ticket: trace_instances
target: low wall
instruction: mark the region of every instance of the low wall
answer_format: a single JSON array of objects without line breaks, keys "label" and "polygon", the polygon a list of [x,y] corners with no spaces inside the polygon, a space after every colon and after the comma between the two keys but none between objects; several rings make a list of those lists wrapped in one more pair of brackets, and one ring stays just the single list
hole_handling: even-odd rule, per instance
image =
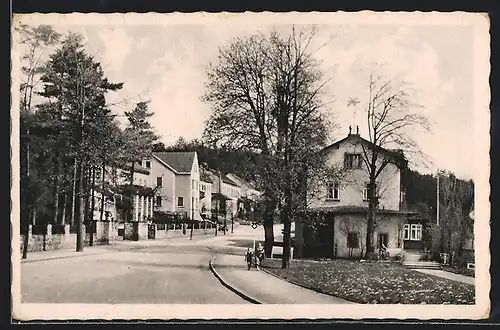
[{"label": "low wall", "polygon": [[[50,225],[44,226],[30,226],[29,231],[28,252],[46,251],[66,249],[76,249],[76,233],[71,229],[69,224],[63,226],[56,225],[54,226]],[[125,224],[124,236],[119,236],[118,231],[118,224],[107,221],[95,221],[94,226],[93,241],[93,245],[107,245],[111,242],[123,240],[148,240],[148,224],[133,222]],[[156,229],[155,234],[155,239],[160,240],[175,237],[190,236],[190,228],[186,228],[185,233],[181,226],[177,226],[175,230],[171,229]],[[202,235],[213,234],[214,228],[205,229],[193,229],[193,235]],[[90,233],[85,233],[84,238],[84,246],[90,246]],[[20,247],[22,252],[24,240],[24,235],[21,235],[20,242]]]},{"label": "low wall", "polygon": [[[34,226],[30,225],[28,239],[28,252],[48,251],[66,249],[76,249],[76,233],[71,233],[70,226],[69,224],[63,226],[55,225],[56,226],[50,225],[44,226]],[[109,244],[109,224],[97,223],[95,232],[93,235],[93,245],[104,245]],[[84,238],[84,246],[89,246],[90,242],[90,233],[85,233]],[[22,252],[24,241],[24,235],[21,235],[20,240],[20,247]],[[86,230],[83,227],[82,230]]]}]

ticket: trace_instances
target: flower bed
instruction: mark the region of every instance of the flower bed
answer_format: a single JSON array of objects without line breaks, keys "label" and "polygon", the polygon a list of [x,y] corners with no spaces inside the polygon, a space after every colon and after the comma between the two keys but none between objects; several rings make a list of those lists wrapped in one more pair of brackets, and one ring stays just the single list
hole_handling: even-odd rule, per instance
[{"label": "flower bed", "polygon": [[404,267],[398,263],[365,262],[345,260],[323,261],[292,260],[288,269],[281,269],[281,259],[265,259],[263,265],[270,272],[283,278],[327,294],[331,294],[342,298],[360,303],[395,304],[475,304],[475,286],[421,273]]}]

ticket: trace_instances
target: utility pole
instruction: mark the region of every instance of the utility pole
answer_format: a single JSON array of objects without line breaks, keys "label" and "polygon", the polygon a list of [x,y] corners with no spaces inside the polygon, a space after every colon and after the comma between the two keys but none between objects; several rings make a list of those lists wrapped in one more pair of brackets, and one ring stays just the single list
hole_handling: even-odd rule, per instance
[{"label": "utility pole", "polygon": [[437,174],[437,184],[436,189],[437,197],[437,201],[436,217],[437,215],[436,222],[437,226],[441,225],[440,224],[440,173],[438,169]]}]

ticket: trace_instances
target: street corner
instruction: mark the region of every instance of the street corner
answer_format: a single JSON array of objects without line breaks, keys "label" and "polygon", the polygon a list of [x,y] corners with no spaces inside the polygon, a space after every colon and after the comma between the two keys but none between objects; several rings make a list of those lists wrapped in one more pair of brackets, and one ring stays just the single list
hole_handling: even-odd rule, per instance
[{"label": "street corner", "polygon": [[[251,303],[256,304],[262,304],[262,302],[247,292],[240,286],[236,285],[238,284],[234,282],[234,274],[230,271],[240,268],[246,268],[246,265],[241,266],[234,263],[226,263],[224,259],[224,255],[216,255],[210,260],[209,265],[210,269],[213,274],[219,281],[222,285],[245,300]],[[222,262],[218,261],[217,258],[222,259]]]}]

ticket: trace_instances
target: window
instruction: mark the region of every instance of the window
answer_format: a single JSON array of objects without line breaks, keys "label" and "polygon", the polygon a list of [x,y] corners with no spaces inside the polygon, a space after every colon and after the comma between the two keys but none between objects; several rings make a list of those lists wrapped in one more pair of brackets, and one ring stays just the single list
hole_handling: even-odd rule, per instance
[{"label": "window", "polygon": [[146,161],[145,164],[146,166],[145,167],[149,169],[150,167],[151,169],[151,162],[150,161]]},{"label": "window", "polygon": [[162,187],[162,177],[157,177],[157,185],[156,183],[157,187]]},{"label": "window", "polygon": [[362,165],[362,161],[361,154],[345,154],[345,167],[348,168],[360,168]]},{"label": "window", "polygon": [[359,246],[359,240],[358,233],[356,232],[349,232],[347,236],[347,247],[350,248],[358,248]]},{"label": "window", "polygon": [[177,202],[178,207],[184,207],[184,198],[182,197],[178,197]]},{"label": "window", "polygon": [[195,187],[195,181],[193,178],[192,183],[192,188],[194,191]]},{"label": "window", "polygon": [[404,227],[404,240],[409,240],[410,238],[410,226],[409,224],[405,224]]},{"label": "window", "polygon": [[420,224],[405,224],[404,227],[404,240],[409,240],[418,241],[422,240],[422,225]]},{"label": "window", "polygon": [[[363,199],[364,201],[368,201],[370,196],[370,190],[369,183],[365,183],[365,187],[363,189]],[[377,191],[377,185],[376,183],[374,184],[375,190],[375,195]]]},{"label": "window", "polygon": [[411,228],[410,237],[411,240],[421,240],[422,234],[422,225],[420,224],[411,224]]},{"label": "window", "polygon": [[331,183],[328,185],[327,192],[327,199],[332,200],[339,200],[340,198],[340,187],[339,183]]},{"label": "window", "polygon": [[156,206],[161,206],[162,204],[162,196],[156,196]]}]

